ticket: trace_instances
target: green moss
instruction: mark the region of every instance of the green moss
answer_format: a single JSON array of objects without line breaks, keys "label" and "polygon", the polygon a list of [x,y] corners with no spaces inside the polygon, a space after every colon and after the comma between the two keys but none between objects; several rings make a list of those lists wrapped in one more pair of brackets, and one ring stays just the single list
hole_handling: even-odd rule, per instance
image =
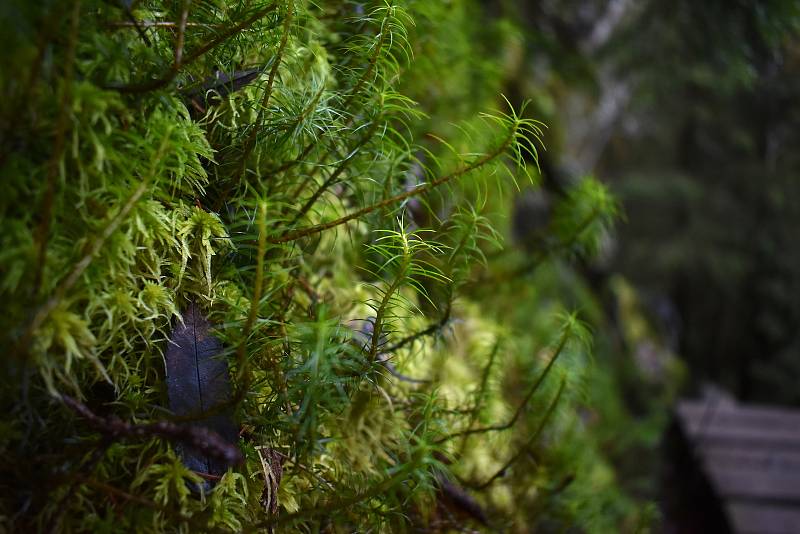
[{"label": "green moss", "polygon": [[[552,276],[511,276],[520,253],[503,254],[503,222],[515,184],[534,180],[540,125],[511,111],[499,96],[508,57],[500,57],[496,37],[520,44],[509,20],[479,25],[480,6],[472,2],[349,3],[259,2],[134,2],[131,14],[115,4],[94,0],[77,3],[12,3],[21,28],[3,54],[3,80],[2,132],[4,145],[14,147],[2,160],[0,283],[5,310],[0,323],[9,355],[3,362],[2,483],[0,518],[9,528],[57,528],[65,531],[263,529],[355,531],[456,527],[438,489],[442,472],[478,488],[511,458],[522,457],[476,495],[495,528],[523,529],[555,520],[597,531],[628,521],[636,507],[615,488],[614,477],[577,414],[590,371],[590,336],[559,288],[560,257],[592,253],[616,213],[613,200],[599,183],[586,179],[565,199],[544,255]],[[168,441],[151,436],[134,439],[105,435],[61,403],[61,394],[76,396],[94,412],[139,424],[168,419],[163,360],[172,326],[191,300],[200,303],[226,347],[245,462],[233,468],[205,495],[191,491],[203,478],[185,467]],[[273,447],[285,456],[277,517],[259,504],[264,482],[256,446]],[[252,84],[220,96],[196,91],[217,69],[227,72],[263,68]],[[360,347],[347,320],[374,317],[374,334]],[[428,382],[410,383],[390,375],[381,355],[391,346],[393,368]],[[135,31],[134,20],[165,23]],[[568,490],[558,489],[568,475],[577,481]],[[517,412],[515,424],[492,430]],[[177,28],[187,4],[185,33]]]}]

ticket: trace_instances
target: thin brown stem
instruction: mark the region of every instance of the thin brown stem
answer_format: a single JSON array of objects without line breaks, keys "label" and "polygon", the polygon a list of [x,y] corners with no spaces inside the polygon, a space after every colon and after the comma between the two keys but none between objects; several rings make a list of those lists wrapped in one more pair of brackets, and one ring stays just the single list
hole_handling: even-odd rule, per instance
[{"label": "thin brown stem", "polygon": [[[180,22],[177,23],[173,21],[120,21],[118,22],[112,22],[107,24],[107,27],[112,28],[136,28],[137,26],[143,28],[174,28],[179,26]],[[185,27],[199,27],[214,28],[215,26],[203,23],[198,23],[186,22]]]},{"label": "thin brown stem", "polygon": [[567,326],[562,333],[559,342],[545,368],[531,387],[511,418],[506,423],[474,429],[469,428],[449,434],[436,442],[441,443],[460,437],[489,432],[506,430],[513,427],[526,408],[531,399],[549,374],[554,364],[563,350],[570,336],[571,330]]},{"label": "thin brown stem", "polygon": [[486,488],[492,484],[496,479],[504,475],[507,470],[535,443],[551,418],[559,402],[565,387],[566,380],[562,379],[555,397],[551,402],[535,431],[522,447],[493,475],[485,482],[475,488],[481,490]]},{"label": "thin brown stem", "polygon": [[264,272],[264,259],[266,251],[266,236],[267,230],[266,226],[267,208],[266,202],[262,201],[259,205],[258,227],[259,233],[258,242],[257,261],[253,293],[250,304],[250,309],[242,331],[242,337],[237,348],[238,375],[242,383],[237,398],[241,400],[249,387],[251,378],[249,372],[249,367],[247,357],[247,342],[254,325],[257,320],[263,288]]},{"label": "thin brown stem", "polygon": [[299,519],[307,519],[315,516],[326,515],[352,506],[359,503],[377,496],[389,490],[407,478],[409,473],[416,467],[413,463],[404,466],[393,475],[386,478],[371,488],[355,495],[349,498],[338,500],[326,505],[316,507],[312,509],[299,510],[293,513],[280,516],[274,520],[265,521],[252,526],[248,531],[256,531],[270,525],[274,526],[289,523]]},{"label": "thin brown stem", "polygon": [[174,65],[173,67],[175,70],[180,69],[182,63],[185,38],[186,27],[188,20],[188,13],[191,0],[184,0],[183,6],[179,22],[174,55]]},{"label": "thin brown stem", "polygon": [[338,166],[315,192],[311,196],[296,214],[290,224],[293,225],[311,209],[322,194],[329,188],[335,184],[338,179],[345,170],[361,148],[369,141],[376,131],[378,123],[376,119],[366,134],[351,151],[349,155],[342,160]]},{"label": "thin brown stem", "polygon": [[182,68],[194,62],[208,52],[227,40],[234,35],[247,28],[277,8],[277,4],[274,4],[257,11],[251,16],[218,35],[207,43],[183,58],[181,53],[182,60],[180,66],[174,63],[166,74],[159,78],[150,81],[125,85],[111,85],[107,88],[116,90],[123,93],[144,93],[156,90],[164,87],[174,80]]},{"label": "thin brown stem", "polygon": [[[368,60],[368,66],[359,78],[356,83],[350,91],[342,106],[343,111],[347,109],[366,82],[367,77],[371,75],[376,66],[380,54],[383,48],[386,37],[386,33],[384,30],[388,20],[389,15],[388,12],[381,25],[380,37],[373,53]],[[329,129],[322,132],[320,136],[305,146],[305,147],[297,158],[285,163],[272,172],[275,173],[284,171],[304,161],[308,155],[324,136],[333,130]],[[347,128],[352,124],[356,117],[352,113],[350,117],[341,128]]]},{"label": "thin brown stem", "polygon": [[53,151],[46,167],[46,180],[47,184],[40,212],[41,219],[37,232],[37,261],[34,275],[33,290],[33,296],[36,297],[41,286],[46,260],[47,246],[52,218],[53,206],[55,199],[56,181],[60,167],[59,163],[63,154],[66,142],[69,114],[71,107],[70,103],[74,70],[75,56],[80,18],[80,0],[75,0],[70,19],[70,30],[66,55],[64,62],[64,74],[61,99],[55,129],[55,138],[53,144]]},{"label": "thin brown stem", "polygon": [[271,68],[269,73],[264,95],[256,121],[245,144],[245,149],[241,157],[241,162],[237,177],[240,177],[244,169],[247,160],[255,144],[257,135],[272,94],[275,79],[283,57],[284,51],[288,41],[290,26],[294,15],[294,11],[289,1],[289,7],[283,22],[283,31],[280,43]]},{"label": "thin brown stem", "polygon": [[398,342],[386,348],[384,352],[388,353],[392,353],[401,348],[423,337],[434,334],[440,330],[446,325],[450,318],[451,312],[451,302],[448,301],[444,312],[439,320],[422,330],[410,335]]},{"label": "thin brown stem", "polygon": [[160,421],[144,424],[135,424],[124,421],[115,416],[107,417],[101,417],[90,410],[86,405],[66,395],[62,395],[60,399],[62,403],[79,416],[92,428],[100,433],[113,442],[123,439],[149,439],[155,437],[182,444],[198,450],[207,455],[224,462],[228,465],[238,465],[243,459],[242,455],[237,446],[228,442],[215,432],[204,427],[177,424],[169,421]]},{"label": "thin brown stem", "polygon": [[449,174],[440,177],[424,185],[402,193],[365,207],[342,217],[326,223],[319,224],[289,232],[280,237],[269,239],[269,242],[275,244],[288,242],[316,234],[343,224],[390,205],[395,204],[409,198],[423,194],[452,180],[479,168],[503,154],[513,141],[517,129],[513,127],[506,140],[493,151]]}]

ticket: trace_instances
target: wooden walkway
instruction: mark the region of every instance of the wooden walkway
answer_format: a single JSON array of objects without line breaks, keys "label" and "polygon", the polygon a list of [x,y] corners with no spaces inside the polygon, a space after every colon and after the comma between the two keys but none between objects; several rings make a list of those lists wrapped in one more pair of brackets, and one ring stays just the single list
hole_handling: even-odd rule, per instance
[{"label": "wooden walkway", "polygon": [[702,471],[720,502],[732,531],[737,534],[800,534],[800,410],[764,406],[739,404],[724,398],[712,398],[704,401],[682,401],[677,408],[678,422],[689,444],[695,464]]}]

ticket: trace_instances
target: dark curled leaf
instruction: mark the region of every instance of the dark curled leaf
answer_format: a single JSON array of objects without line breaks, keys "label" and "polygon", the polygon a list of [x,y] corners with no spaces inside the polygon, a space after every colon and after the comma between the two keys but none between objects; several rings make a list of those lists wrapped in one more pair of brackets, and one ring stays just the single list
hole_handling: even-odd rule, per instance
[{"label": "dark curled leaf", "polygon": [[230,75],[220,71],[216,71],[214,75],[205,79],[198,85],[185,90],[183,93],[190,101],[193,108],[200,112],[204,112],[206,107],[210,104],[213,98],[222,98],[241,89],[253,81],[262,73],[264,69],[258,68],[239,71],[235,71]]},{"label": "dark curled leaf", "polygon": [[[167,388],[171,410],[178,416],[192,416],[197,418],[185,424],[201,433],[211,430],[222,443],[234,448],[239,436],[229,408],[207,416],[201,414],[223,404],[231,398],[231,386],[226,362],[221,356],[222,344],[209,333],[210,324],[193,302],[183,314],[183,321],[175,324],[166,353],[167,371]],[[183,442],[178,450],[185,464],[190,470],[220,476],[234,463],[230,458],[209,454],[206,448]]]}]

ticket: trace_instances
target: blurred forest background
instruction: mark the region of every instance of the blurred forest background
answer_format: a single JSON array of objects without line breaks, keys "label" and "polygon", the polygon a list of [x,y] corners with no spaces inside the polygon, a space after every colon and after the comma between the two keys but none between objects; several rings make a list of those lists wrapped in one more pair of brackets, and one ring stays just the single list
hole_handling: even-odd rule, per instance
[{"label": "blurred forest background", "polygon": [[[587,32],[591,37],[577,47],[585,52],[574,57],[577,77],[588,85],[558,123],[566,125],[564,147],[578,147],[566,155],[566,168],[593,169],[609,181],[624,203],[628,223],[621,225],[614,268],[624,273],[646,294],[652,312],[689,365],[694,383],[709,380],[724,386],[742,400],[795,404],[800,400],[796,382],[799,370],[797,288],[800,265],[793,243],[798,222],[798,113],[800,53],[798,46],[798,8],[795,2],[619,2],[604,3],[605,20],[584,3],[577,3],[573,18],[554,15],[547,33],[563,44],[567,31],[580,36],[582,20],[600,21]],[[615,17],[626,10],[631,18],[614,28]],[[587,121],[584,103],[594,104]],[[609,37],[599,48],[599,35]]]},{"label": "blurred forest background", "polygon": [[800,261],[794,245],[800,206],[797,176],[800,117],[800,50],[797,3],[789,1],[741,1],[677,2],[612,0],[608,1],[536,2],[518,6],[527,31],[524,56],[511,88],[514,95],[534,95],[538,113],[550,126],[547,157],[552,185],[590,171],[609,183],[624,205],[625,222],[618,225],[609,262],[601,270],[622,273],[641,291],[648,313],[670,345],[688,364],[693,385],[709,380],[730,390],[738,399],[794,405],[799,402],[798,289]]},{"label": "blurred forest background", "polygon": [[[742,400],[800,407],[800,250],[795,246],[800,220],[800,4],[792,0],[410,0],[406,2],[209,2],[88,0],[81,2],[4,2],[2,48],[0,289],[4,356],[0,430],[0,528],[54,531],[297,529],[312,532],[396,531],[643,532],[662,528],[661,442],[676,400],[714,384]],[[182,437],[119,424],[150,424],[168,416],[165,354],[179,316],[197,302],[228,349],[238,468],[209,474],[186,469]]]}]

